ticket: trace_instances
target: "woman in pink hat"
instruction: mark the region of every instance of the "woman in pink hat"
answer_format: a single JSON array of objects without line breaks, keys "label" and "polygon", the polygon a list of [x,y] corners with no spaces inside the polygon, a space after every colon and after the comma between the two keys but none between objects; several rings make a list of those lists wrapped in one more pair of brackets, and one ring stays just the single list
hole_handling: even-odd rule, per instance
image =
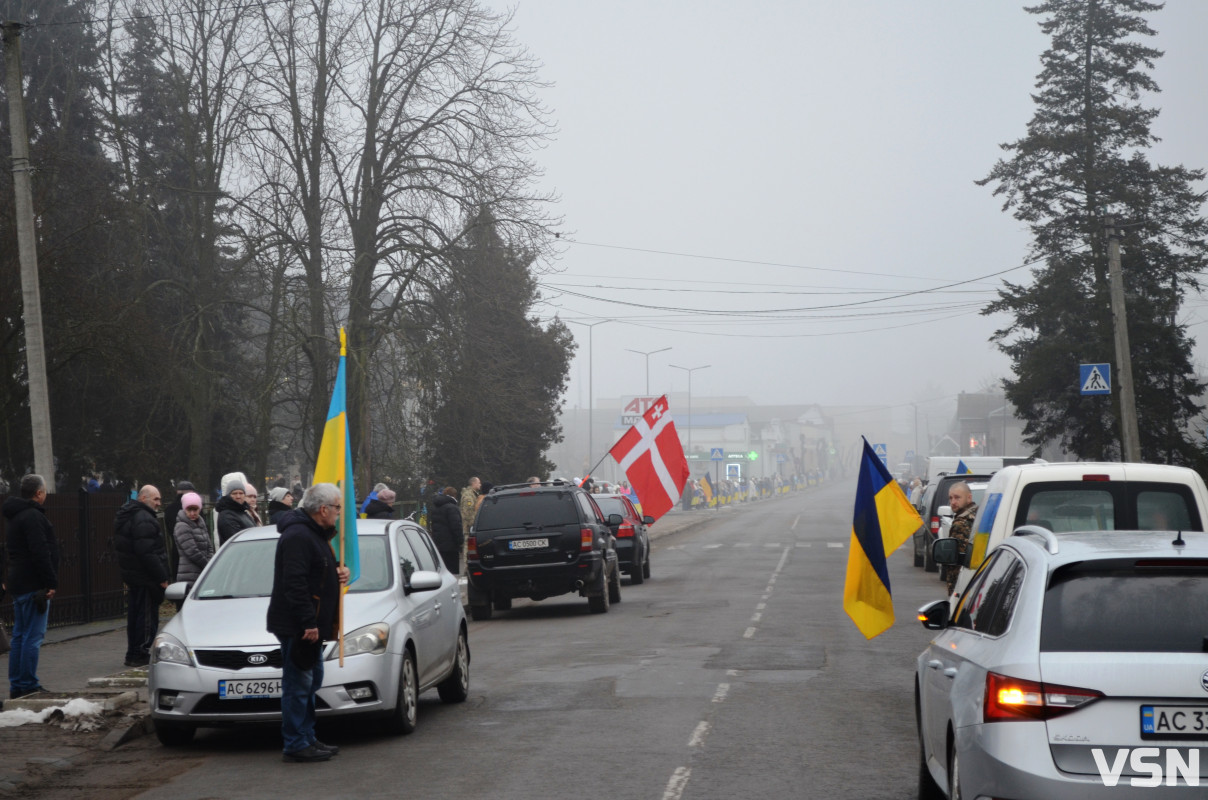
[{"label": "woman in pink hat", "polygon": [[181,498],[182,508],[177,517],[174,530],[174,537],[179,555],[176,581],[195,582],[204,567],[214,555],[214,546],[209,532],[202,517],[202,500],[196,492],[188,492]]}]

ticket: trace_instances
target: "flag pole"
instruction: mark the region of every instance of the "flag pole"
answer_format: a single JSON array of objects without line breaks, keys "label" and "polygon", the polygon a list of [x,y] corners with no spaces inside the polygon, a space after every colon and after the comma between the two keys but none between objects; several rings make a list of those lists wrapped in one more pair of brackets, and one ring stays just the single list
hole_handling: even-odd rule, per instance
[{"label": "flag pole", "polygon": [[[338,585],[339,596],[338,607],[338,645],[339,665],[342,669],[344,665],[344,587]],[[345,567],[345,510],[341,507],[341,513],[337,523],[340,556],[339,561],[339,567]],[[343,489],[343,481],[339,481],[341,496],[345,501]]]},{"label": "flag pole", "polygon": [[602,458],[589,470],[585,478],[590,477],[595,471],[610,454],[610,452],[606,452]]}]

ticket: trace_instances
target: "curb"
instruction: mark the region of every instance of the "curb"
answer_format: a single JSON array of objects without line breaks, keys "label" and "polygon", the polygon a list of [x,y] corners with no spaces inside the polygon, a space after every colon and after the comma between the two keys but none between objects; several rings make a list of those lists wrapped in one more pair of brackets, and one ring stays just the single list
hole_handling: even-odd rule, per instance
[{"label": "curb", "polygon": [[108,733],[98,746],[102,751],[111,751],[124,744],[153,732],[154,728],[153,723],[149,715],[136,717],[126,726],[115,728]]}]

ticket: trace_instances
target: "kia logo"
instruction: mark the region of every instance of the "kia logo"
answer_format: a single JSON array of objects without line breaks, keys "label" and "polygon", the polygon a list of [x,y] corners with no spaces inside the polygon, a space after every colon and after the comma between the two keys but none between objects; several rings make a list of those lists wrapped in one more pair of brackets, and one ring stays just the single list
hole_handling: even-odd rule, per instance
[{"label": "kia logo", "polygon": [[1201,687],[1206,691],[1208,691],[1208,672],[1204,672],[1201,677]]},{"label": "kia logo", "polygon": [[263,653],[256,653],[248,655],[247,659],[248,663],[254,665],[261,665],[268,662],[268,656]]}]

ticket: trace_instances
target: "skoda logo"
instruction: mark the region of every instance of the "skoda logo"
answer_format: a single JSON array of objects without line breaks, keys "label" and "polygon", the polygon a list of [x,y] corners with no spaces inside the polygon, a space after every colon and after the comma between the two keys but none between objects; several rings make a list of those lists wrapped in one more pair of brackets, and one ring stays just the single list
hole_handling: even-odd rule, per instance
[{"label": "skoda logo", "polygon": [[1201,675],[1201,687],[1206,691],[1208,691],[1208,672],[1206,672]]},{"label": "skoda logo", "polygon": [[[254,665],[261,665],[267,663],[268,659],[267,655],[263,653],[255,653],[248,655],[247,659],[248,663]],[[1205,678],[1208,678],[1208,674],[1206,674]]]}]

